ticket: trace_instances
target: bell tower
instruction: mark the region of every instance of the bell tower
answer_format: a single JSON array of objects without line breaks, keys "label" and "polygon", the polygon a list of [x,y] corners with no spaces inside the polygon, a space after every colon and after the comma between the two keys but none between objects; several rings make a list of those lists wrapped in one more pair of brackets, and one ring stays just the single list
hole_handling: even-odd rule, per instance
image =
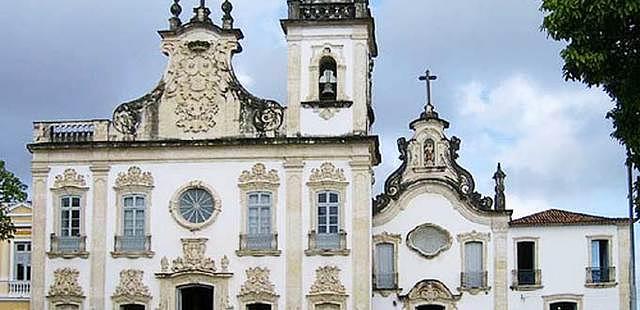
[{"label": "bell tower", "polygon": [[374,119],[371,96],[373,60],[377,55],[377,46],[375,38],[375,27],[368,0],[288,0],[288,18],[281,21],[288,42],[288,101],[287,136],[325,136],[368,135]]}]

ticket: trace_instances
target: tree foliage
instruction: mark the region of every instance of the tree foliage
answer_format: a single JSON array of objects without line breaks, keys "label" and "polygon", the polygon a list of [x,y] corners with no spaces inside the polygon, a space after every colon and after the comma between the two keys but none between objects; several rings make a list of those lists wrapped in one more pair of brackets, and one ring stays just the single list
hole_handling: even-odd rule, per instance
[{"label": "tree foliage", "polygon": [[632,153],[630,159],[635,165],[636,169],[640,169],[640,0],[543,0],[541,10],[546,14],[541,28],[553,39],[566,42],[567,46],[560,52],[565,63],[563,69],[565,79],[583,82],[590,87],[602,87],[615,102],[615,106],[606,116],[613,121],[614,129],[612,135]]},{"label": "tree foliage", "polygon": [[5,168],[5,162],[0,159],[0,204],[3,204],[0,207],[0,240],[4,240],[12,238],[15,231],[15,227],[7,215],[7,209],[10,203],[11,204],[24,201],[27,197],[26,191],[27,186],[21,182],[19,178]]}]

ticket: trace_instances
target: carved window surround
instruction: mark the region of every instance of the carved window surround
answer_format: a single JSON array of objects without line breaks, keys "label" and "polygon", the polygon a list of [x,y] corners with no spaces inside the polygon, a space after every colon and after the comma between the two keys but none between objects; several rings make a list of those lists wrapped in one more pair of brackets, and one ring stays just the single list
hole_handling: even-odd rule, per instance
[{"label": "carved window surround", "polygon": [[583,310],[583,295],[573,294],[557,294],[555,295],[542,296],[544,303],[544,309],[551,309],[551,304],[561,302],[572,302],[577,304],[577,310]]},{"label": "carved window surround", "polygon": [[342,55],[343,51],[343,45],[336,45],[326,44],[324,45],[320,45],[312,46],[312,51],[313,55],[310,61],[309,68],[309,94],[305,101],[310,102],[319,101],[319,91],[318,86],[320,78],[320,62],[323,57],[330,57],[336,61],[337,67],[337,101],[349,101],[349,100],[345,93],[346,79],[346,70],[347,68],[345,59]]},{"label": "carved window surround", "polygon": [[544,287],[542,284],[542,272],[539,268],[540,260],[539,241],[540,237],[533,237],[526,236],[520,237],[513,238],[514,254],[514,265],[517,268],[518,263],[517,248],[519,242],[534,242],[534,270],[535,284],[529,285],[519,284],[518,277],[518,270],[516,269],[512,270],[512,284],[511,289],[517,291],[530,291],[542,289]]},{"label": "carved window surround", "polygon": [[[191,181],[178,189],[174,194],[170,202],[170,212],[175,221],[181,226],[191,231],[197,231],[205,228],[214,222],[221,211],[221,199],[218,193],[209,185],[201,181]],[[214,212],[208,219],[201,223],[192,223],[183,218],[179,210],[179,200],[181,195],[191,189],[201,189],[207,191],[212,197],[214,201]]]},{"label": "carved window surround", "polygon": [[[612,255],[613,251],[613,235],[590,235],[585,238],[587,238],[587,245],[589,261],[588,262],[588,267],[585,268],[585,287],[590,288],[608,288],[615,287],[619,284],[616,281],[616,269],[613,265],[613,259]],[[593,281],[593,274],[591,266],[594,266],[593,262],[592,241],[596,240],[606,240],[608,244],[608,259],[610,266],[607,266],[608,280],[610,281],[603,282],[599,282]]]},{"label": "carved window surround", "polygon": [[[382,232],[382,233],[374,235],[372,240],[373,250],[372,256],[373,260],[372,269],[373,279],[372,283],[374,293],[377,293],[384,297],[387,297],[395,293],[400,293],[403,289],[398,287],[399,282],[398,263],[399,259],[398,249],[399,251],[399,246],[402,242],[402,238],[401,234],[393,234],[386,232]],[[376,288],[376,265],[377,267],[376,257],[377,257],[375,252],[377,244],[389,244],[393,245],[394,255],[393,261],[394,267],[395,272],[394,277],[395,288]]]},{"label": "carved window surround", "polygon": [[[277,217],[278,195],[278,191],[280,184],[280,179],[277,171],[273,169],[268,171],[264,164],[258,163],[252,167],[251,171],[243,171],[238,179],[238,185],[240,192],[240,197],[241,217],[239,243],[239,249],[235,252],[239,256],[252,256],[256,257],[269,256],[280,256],[282,251],[278,249]],[[248,249],[246,240],[248,232],[248,195],[255,192],[266,192],[271,194],[271,232],[272,238],[270,249]]]},{"label": "carved window surround", "polygon": [[113,310],[121,310],[120,306],[131,304],[141,305],[145,306],[145,309],[149,308],[152,297],[148,287],[143,283],[143,271],[139,270],[128,269],[120,271],[120,281],[111,298],[113,302]]},{"label": "carved window surround", "polygon": [[73,268],[61,268],[54,271],[54,280],[50,287],[47,297],[49,309],[56,309],[56,306],[61,305],[73,305],[78,306],[78,309],[83,309],[83,305],[85,298],[83,290],[78,281],[79,275],[79,271]]},{"label": "carved window surround", "polygon": [[278,310],[278,304],[279,294],[278,296],[275,290],[275,286],[270,279],[270,270],[267,268],[256,267],[254,268],[250,268],[246,270],[246,280],[241,287],[240,292],[237,297],[240,303],[240,309],[247,309],[248,305],[258,303],[270,305],[272,310]]},{"label": "carved window surround", "polygon": [[[307,185],[309,192],[310,220],[311,218],[310,229],[308,235],[308,249],[304,251],[307,256],[315,256],[319,255],[324,256],[348,256],[350,253],[347,243],[347,233],[345,229],[345,203],[348,183],[343,170],[336,167],[331,163],[325,162],[318,168],[312,169]],[[321,249],[316,246],[318,210],[317,199],[318,194],[324,191],[333,191],[338,193],[338,204],[339,228],[338,232],[340,245],[338,249]]]},{"label": "carved window surround", "polygon": [[[491,239],[490,233],[481,233],[474,230],[473,232],[458,234],[456,238],[460,244],[461,256],[461,283],[457,290],[461,292],[468,292],[473,295],[476,295],[481,292],[487,293],[491,288],[488,284],[488,245]],[[464,282],[464,276],[466,256],[465,245],[468,242],[478,242],[482,244],[482,257],[483,283],[483,287],[465,287]]]},{"label": "carved window surround", "polygon": [[[114,238],[114,249],[111,253],[111,257],[118,258],[124,257],[127,258],[151,258],[156,254],[151,249],[151,222],[150,218],[152,203],[152,193],[154,186],[154,180],[150,172],[144,172],[138,167],[132,166],[125,172],[121,172],[116,179],[114,188],[116,195],[116,228],[117,234]],[[144,250],[140,251],[126,251],[122,250],[121,242],[124,235],[124,197],[128,195],[140,195],[144,197],[145,201],[145,237]]]},{"label": "carved window surround", "polygon": [[[53,197],[53,223],[54,231],[50,237],[50,251],[46,253],[49,258],[62,258],[66,259],[79,258],[87,259],[90,253],[86,250],[86,233],[85,231],[86,223],[87,193],[89,188],[83,175],[78,174],[76,170],[71,168],[65,170],[62,174],[55,177],[53,188],[50,189]],[[73,196],[80,197],[80,235],[76,237],[80,240],[78,240],[79,246],[77,251],[62,251],[59,247],[59,243],[61,235],[61,199],[66,196]]]},{"label": "carved window surround", "polygon": [[316,278],[310,289],[308,296],[307,294],[308,305],[308,309],[316,309],[316,306],[329,304],[331,305],[338,306],[340,310],[346,310],[346,304],[348,296],[345,288],[341,281],[340,272],[341,270],[335,266],[326,266],[316,269]]}]

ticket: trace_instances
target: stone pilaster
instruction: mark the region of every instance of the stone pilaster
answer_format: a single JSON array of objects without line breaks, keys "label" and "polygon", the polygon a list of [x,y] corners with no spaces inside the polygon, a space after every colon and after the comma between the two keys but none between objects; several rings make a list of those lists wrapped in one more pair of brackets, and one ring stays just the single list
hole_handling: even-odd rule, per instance
[{"label": "stone pilaster", "polygon": [[350,232],[352,237],[352,270],[353,280],[352,295],[353,309],[358,310],[367,310],[371,309],[371,293],[372,286],[370,272],[364,272],[371,270],[371,199],[372,173],[370,161],[353,161],[350,163],[352,172],[352,231]]},{"label": "stone pilaster", "polygon": [[301,48],[299,42],[292,42],[294,38],[288,38],[289,43],[288,66],[288,93],[287,116],[287,121],[286,126],[287,132],[287,136],[294,137],[298,135],[301,131],[300,127],[301,91]]},{"label": "stone pilaster", "polygon": [[618,309],[624,310],[630,308],[630,230],[629,226],[624,226],[620,225],[617,230],[618,252],[619,262],[617,267],[618,269],[619,279],[616,279],[619,284],[618,290],[620,303]]},{"label": "stone pilaster", "polygon": [[107,166],[93,166],[89,169],[92,171],[93,179],[92,228],[89,236],[91,240],[90,263],[91,261],[91,290],[88,290],[90,298],[89,302],[93,310],[104,310],[105,300],[105,282],[107,246],[106,239],[106,222],[108,190],[108,176],[110,168]]},{"label": "stone pilaster", "polygon": [[302,304],[303,290],[302,273],[303,247],[302,208],[302,185],[303,187],[302,175],[304,164],[300,158],[290,159],[285,160],[284,166],[285,170],[286,198],[286,211],[284,211],[286,222],[286,310],[302,310]]},{"label": "stone pilaster", "polygon": [[48,194],[47,181],[50,169],[47,167],[32,167],[32,189],[33,193],[32,224],[32,247],[31,266],[32,270],[31,275],[31,295],[30,310],[39,310],[44,309],[46,296],[45,281],[46,270],[45,266],[46,260],[46,238],[47,234],[46,229],[47,194]]},{"label": "stone pilaster", "polygon": [[507,218],[503,219],[497,219],[492,225],[493,234],[492,238],[494,245],[494,269],[493,273],[494,281],[494,310],[508,310],[508,274],[509,274],[507,258],[507,247],[508,242],[507,238],[508,220]]},{"label": "stone pilaster", "polygon": [[355,46],[354,51],[354,66],[353,70],[354,74],[353,89],[353,132],[356,134],[367,134],[368,132],[367,117],[368,119],[367,98],[368,76],[369,69],[368,52],[367,45],[363,42],[366,42],[366,35],[362,42],[358,42]]}]

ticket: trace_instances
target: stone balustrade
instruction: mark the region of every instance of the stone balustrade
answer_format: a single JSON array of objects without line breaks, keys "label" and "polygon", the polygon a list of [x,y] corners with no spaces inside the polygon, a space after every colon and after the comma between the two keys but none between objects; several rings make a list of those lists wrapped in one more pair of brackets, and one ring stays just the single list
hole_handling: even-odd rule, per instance
[{"label": "stone balustrade", "polygon": [[110,120],[89,120],[87,121],[72,121],[50,122],[34,122],[34,143],[72,143],[98,141],[109,141],[109,134]]}]

